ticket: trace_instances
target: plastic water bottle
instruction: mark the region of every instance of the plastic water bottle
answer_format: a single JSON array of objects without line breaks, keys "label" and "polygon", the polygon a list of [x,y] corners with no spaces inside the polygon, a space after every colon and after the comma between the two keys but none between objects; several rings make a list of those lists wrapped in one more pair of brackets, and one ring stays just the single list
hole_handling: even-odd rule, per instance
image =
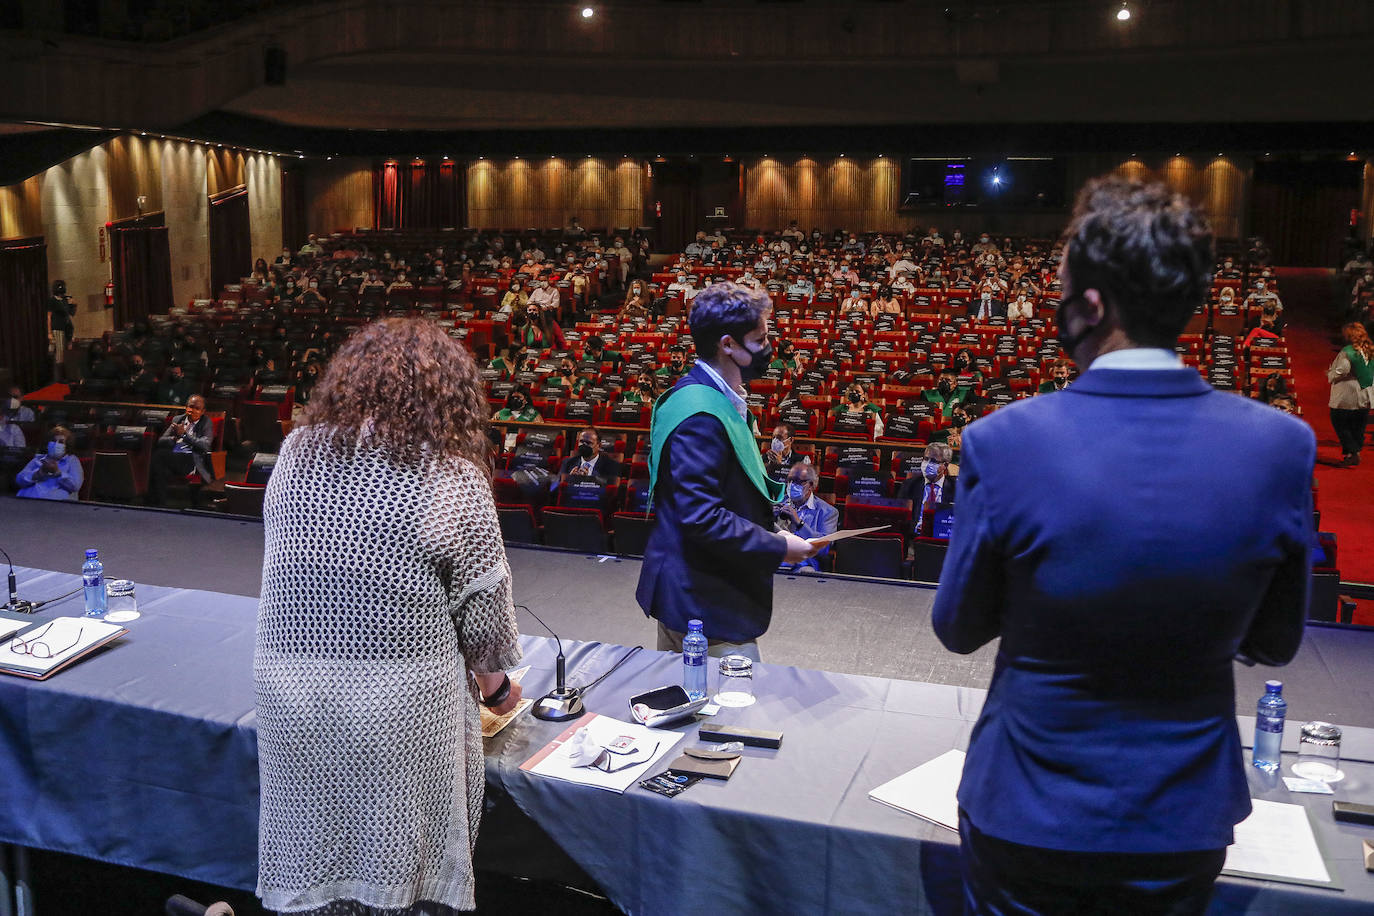
[{"label": "plastic water bottle", "polygon": [[82,569],[83,587],[85,602],[85,614],[89,617],[102,618],[107,610],[107,598],[103,572],[103,565],[99,559],[97,549],[87,549],[85,553],[86,559]]},{"label": "plastic water bottle", "polygon": [[1252,756],[1252,762],[1254,766],[1268,773],[1276,772],[1280,765],[1280,754],[1287,704],[1282,695],[1282,681],[1270,680],[1266,682],[1266,692],[1257,703],[1256,728]]},{"label": "plastic water bottle", "polygon": [[683,686],[692,701],[706,697],[707,685],[706,661],[708,649],[708,642],[702,631],[702,624],[700,620],[693,619],[688,621],[688,632],[683,639],[683,654],[684,674]]}]

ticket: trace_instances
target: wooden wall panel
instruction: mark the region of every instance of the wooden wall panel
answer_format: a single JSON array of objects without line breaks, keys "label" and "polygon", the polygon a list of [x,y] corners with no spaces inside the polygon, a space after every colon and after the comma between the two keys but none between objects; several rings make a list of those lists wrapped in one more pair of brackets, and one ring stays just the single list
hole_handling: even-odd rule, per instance
[{"label": "wooden wall panel", "polygon": [[570,160],[557,158],[536,161],[517,159],[506,161],[479,160],[468,165],[468,225],[481,228],[561,228],[574,215],[591,231],[617,226],[636,226],[641,223],[645,184],[643,163],[625,158],[614,164],[599,157]]},{"label": "wooden wall panel", "polygon": [[26,238],[44,235],[42,212],[42,178],[40,174],[17,184],[0,187],[0,239]]},{"label": "wooden wall panel", "polygon": [[208,192],[211,196],[246,184],[246,174],[244,154],[231,150],[206,147]]},{"label": "wooden wall panel", "polygon": [[349,159],[315,163],[305,170],[305,187],[307,232],[323,234],[373,225],[373,181],[371,160]]},{"label": "wooden wall panel", "polygon": [[1361,199],[1361,215],[1359,229],[1360,237],[1367,246],[1374,233],[1374,158],[1366,161],[1363,171],[1363,175]]},{"label": "wooden wall panel", "polygon": [[163,210],[160,142],[140,136],[122,135],[107,142],[110,195],[110,219],[117,220],[139,216],[137,197],[143,196],[147,199],[141,211],[146,214]]}]

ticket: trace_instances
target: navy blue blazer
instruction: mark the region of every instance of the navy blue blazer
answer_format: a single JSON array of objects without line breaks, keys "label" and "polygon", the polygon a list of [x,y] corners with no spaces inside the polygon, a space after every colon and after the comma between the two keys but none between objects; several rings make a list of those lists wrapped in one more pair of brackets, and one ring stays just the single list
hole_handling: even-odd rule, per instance
[{"label": "navy blue blazer", "polygon": [[978,830],[1009,842],[1055,850],[1154,853],[1217,849],[1232,843],[1232,827],[1251,811],[1235,709],[1232,657],[1241,652],[1264,664],[1285,664],[1299,648],[1306,612],[1312,520],[1310,486],[1316,443],[1308,425],[1252,400],[1212,390],[1192,369],[1141,371],[1099,369],[1086,372],[1067,390],[1015,403],[970,425],[963,438],[957,516],[933,611],[934,630],[947,648],[965,654],[1001,636],[991,687],[972,736],[957,797]]},{"label": "navy blue blazer", "polygon": [[[786,538],[773,531],[774,514],[771,505],[747,478],[718,418],[700,413],[682,422],[666,440],[659,464],[653,507],[658,519],[647,542],[636,597],[643,611],[674,631],[686,632],[688,619],[701,619],[707,639],[740,642],[753,640],[766,631],[771,619],[774,572],[786,553]],[[689,384],[713,384],[701,366],[694,366],[672,389],[668,397]]]}]

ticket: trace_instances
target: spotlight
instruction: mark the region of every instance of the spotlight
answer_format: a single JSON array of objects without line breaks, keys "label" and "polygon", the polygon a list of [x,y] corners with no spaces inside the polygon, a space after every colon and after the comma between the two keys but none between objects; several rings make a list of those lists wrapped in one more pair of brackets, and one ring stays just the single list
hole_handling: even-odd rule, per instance
[{"label": "spotlight", "polygon": [[1132,14],[1126,2],[1123,2],[1120,10],[1117,11],[1116,16],[1117,20],[1123,22],[1127,21],[1131,18]]},{"label": "spotlight", "polygon": [[581,17],[584,19],[591,19],[595,14],[594,8],[590,6],[586,6],[581,9]]},{"label": "spotlight", "polygon": [[992,183],[995,185],[1000,186],[1002,181],[1001,177],[995,174],[992,178]]}]

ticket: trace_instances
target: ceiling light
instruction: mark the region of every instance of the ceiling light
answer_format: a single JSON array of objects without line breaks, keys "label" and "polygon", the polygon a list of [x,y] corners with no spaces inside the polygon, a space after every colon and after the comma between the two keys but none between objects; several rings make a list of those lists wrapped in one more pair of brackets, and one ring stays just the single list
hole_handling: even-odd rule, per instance
[{"label": "ceiling light", "polygon": [[1126,2],[1123,2],[1120,10],[1116,11],[1116,16],[1117,20],[1123,22],[1127,21],[1131,18],[1132,14]]},{"label": "ceiling light", "polygon": [[594,8],[590,6],[586,6],[581,9],[581,16],[585,19],[591,19],[595,14]]}]

